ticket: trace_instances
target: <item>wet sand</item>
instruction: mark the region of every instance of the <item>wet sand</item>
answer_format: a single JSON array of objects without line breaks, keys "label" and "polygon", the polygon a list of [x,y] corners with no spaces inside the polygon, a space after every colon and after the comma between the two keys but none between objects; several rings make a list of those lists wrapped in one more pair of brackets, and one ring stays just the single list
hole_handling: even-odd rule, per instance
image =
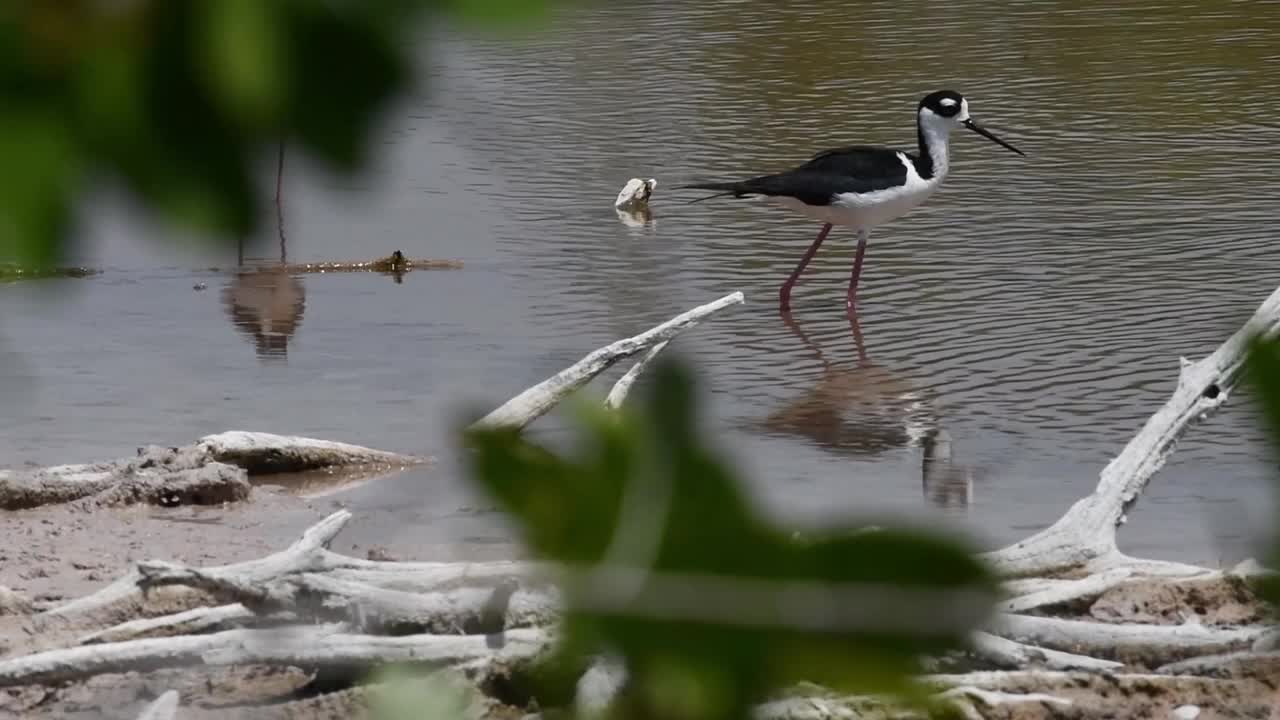
[{"label": "wet sand", "polygon": [[[249,501],[217,507],[162,508],[143,506],[84,510],[74,503],[5,513],[0,528],[0,584],[38,602],[65,600],[90,593],[125,573],[135,561],[154,559],[198,565],[214,565],[253,559],[284,549],[313,523],[347,504],[334,499],[297,497],[278,486],[256,486]],[[401,534],[374,542],[362,542],[360,529],[378,523],[377,512],[356,510],[346,530],[336,538],[332,550],[355,556],[374,555],[402,560],[455,560],[461,557],[432,540],[431,533]],[[467,548],[465,559],[498,559],[510,557],[511,545],[476,544]]]}]

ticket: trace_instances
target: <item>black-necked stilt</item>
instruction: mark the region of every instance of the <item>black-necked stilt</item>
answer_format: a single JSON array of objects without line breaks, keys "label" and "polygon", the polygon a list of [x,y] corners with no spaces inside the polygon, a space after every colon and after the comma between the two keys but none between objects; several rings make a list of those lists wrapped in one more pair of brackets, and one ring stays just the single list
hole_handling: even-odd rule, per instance
[{"label": "black-necked stilt", "polygon": [[805,163],[789,171],[740,181],[697,183],[682,188],[723,191],[694,201],[724,196],[761,198],[824,222],[822,229],[780,291],[780,310],[789,311],[791,289],[834,225],[850,226],[857,230],[858,243],[846,299],[846,309],[852,309],[870,229],[901,216],[924,201],[938,188],[949,168],[949,135],[956,126],[963,126],[1020,155],[1024,153],[977,124],[970,116],[967,100],[957,92],[943,89],[925,96],[919,103],[917,113],[918,155],[880,146],[851,146],[823,151]]}]

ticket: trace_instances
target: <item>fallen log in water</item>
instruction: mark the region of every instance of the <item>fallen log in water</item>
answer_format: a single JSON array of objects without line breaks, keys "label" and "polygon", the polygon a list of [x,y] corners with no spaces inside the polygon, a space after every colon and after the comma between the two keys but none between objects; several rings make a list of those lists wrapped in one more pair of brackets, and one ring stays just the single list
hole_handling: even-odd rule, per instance
[{"label": "fallen log in water", "polygon": [[195,449],[215,461],[234,465],[243,469],[251,476],[303,472],[320,469],[360,467],[388,471],[425,463],[430,459],[339,442],[258,432],[233,431],[202,437],[195,443]]},{"label": "fallen log in water", "polygon": [[0,263],[0,282],[30,279],[63,278],[82,278],[100,274],[101,270],[82,266],[52,267],[41,268],[37,267],[25,267],[10,263]]},{"label": "fallen log in water", "polygon": [[18,510],[85,499],[103,506],[146,504],[165,506],[218,504],[245,500],[251,493],[250,477],[325,469],[352,471],[370,475],[386,474],[431,460],[344,443],[301,437],[238,431],[207,436],[186,447],[140,447],[135,457],[100,463],[58,466],[17,471],[0,471],[0,510]]},{"label": "fallen log in water", "polygon": [[461,269],[463,265],[462,261],[406,257],[400,250],[396,250],[390,256],[367,261],[322,261],[307,263],[286,263],[269,265],[270,269],[287,273],[306,274],[318,274],[344,272],[375,272],[387,274],[402,274],[417,270],[434,270]]},{"label": "fallen log in water", "polygon": [[[722,309],[745,302],[742,292],[735,292],[682,314],[641,334],[615,342],[592,352],[570,367],[519,394],[473,424],[477,428],[495,428],[499,427],[522,428],[552,409],[556,404],[619,361],[669,341],[682,331],[696,325],[706,317]],[[624,383],[614,394],[616,399],[609,403],[617,406],[635,378],[630,374],[618,382]],[[641,369],[652,358],[645,358],[640,361]]]}]

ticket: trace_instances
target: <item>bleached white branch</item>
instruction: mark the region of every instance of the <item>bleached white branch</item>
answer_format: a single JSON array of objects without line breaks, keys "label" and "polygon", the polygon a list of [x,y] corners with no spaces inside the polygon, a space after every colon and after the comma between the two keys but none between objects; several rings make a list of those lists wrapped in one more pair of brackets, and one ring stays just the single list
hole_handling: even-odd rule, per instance
[{"label": "bleached white branch", "polygon": [[170,720],[174,718],[179,705],[179,693],[175,690],[168,690],[151,703],[146,706],[138,717],[138,720]]},{"label": "bleached white branch", "polygon": [[258,432],[230,431],[199,438],[195,447],[216,461],[235,465],[244,469],[252,476],[279,473],[293,473],[326,468],[348,468],[360,466],[375,466],[390,469],[419,465],[430,459],[340,442],[295,436],[289,436]]},{"label": "bleached white branch", "polygon": [[[288,548],[264,558],[228,565],[206,568],[204,572],[215,575],[221,573],[249,579],[267,580],[280,575],[302,571],[325,560],[324,548],[341,530],[351,517],[350,511],[340,510],[330,515],[306,530],[300,539]],[[91,612],[124,601],[141,594],[139,584],[143,578],[137,567],[102,590],[51,609],[41,614],[49,616],[66,616]]]},{"label": "bleached white branch", "polygon": [[1190,658],[1158,667],[1155,672],[1162,674],[1177,675],[1193,675],[1215,677],[1226,677],[1251,674],[1274,678],[1280,670],[1280,651],[1260,652],[1249,651],[1209,655]]},{"label": "bleached white branch", "polygon": [[947,698],[971,698],[978,701],[987,706],[992,707],[1003,705],[1031,702],[1051,704],[1066,707],[1072,705],[1071,700],[1041,693],[1033,693],[1021,694],[986,690],[971,686],[960,686],[940,693],[938,697]]},{"label": "bleached white branch", "polygon": [[997,616],[988,631],[1000,636],[1041,647],[1071,652],[1083,652],[1102,657],[1139,658],[1151,666],[1190,656],[1222,652],[1248,647],[1255,638],[1266,630],[1262,627],[1236,628],[1214,628],[1196,624],[1170,625],[1153,625],[1126,623],[1106,623],[1010,614]]},{"label": "bleached white branch", "polygon": [[1131,568],[1119,568],[1077,580],[1053,582],[1030,592],[1024,592],[1030,587],[1023,585],[1024,594],[1001,603],[1000,610],[1011,613],[1021,613],[1047,606],[1054,605],[1096,597],[1128,580],[1134,574]]},{"label": "bleached white branch", "polygon": [[61,465],[14,472],[0,472],[0,509],[18,510],[91,497],[102,506],[145,502],[154,504],[197,503],[210,504],[247,499],[251,486],[245,476],[319,469],[342,469],[349,474],[372,476],[428,462],[429,458],[416,457],[343,443],[303,437],[236,431],[207,436],[192,444],[181,447],[140,447],[136,456],[92,464]]},{"label": "bleached white branch", "polygon": [[605,406],[614,409],[620,408],[640,375],[668,345],[670,341],[663,341],[650,348],[647,353],[628,370],[614,385],[606,398]]},{"label": "bleached white branch", "polygon": [[212,607],[202,607],[158,617],[132,620],[86,635],[80,639],[79,644],[85,645],[182,634],[199,634],[214,629],[224,629],[228,626],[251,622],[260,617],[240,603]]},{"label": "bleached white branch", "polygon": [[1048,649],[1044,649],[1013,641],[984,632],[977,632],[973,636],[974,651],[977,656],[994,664],[1003,669],[1020,669],[1032,666],[1039,666],[1056,670],[1113,670],[1123,667],[1123,663]]},{"label": "bleached white branch", "polygon": [[756,720],[884,720],[884,702],[879,699],[861,696],[826,697],[822,696],[784,698],[763,703],[752,710],[752,717]]},{"label": "bleached white branch", "polygon": [[1178,382],[1171,397],[1103,470],[1094,493],[1075,503],[1055,524],[1029,538],[983,556],[1001,573],[1011,576],[1045,574],[1082,565],[1116,552],[1116,529],[1155,473],[1163,466],[1181,435],[1194,423],[1205,418],[1224,403],[1236,386],[1243,368],[1249,340],[1256,333],[1274,335],[1280,327],[1280,289],[1276,289],[1258,309],[1246,324],[1209,356],[1197,362],[1182,361]]},{"label": "bleached white branch", "polygon": [[149,580],[190,584],[220,597],[245,603],[254,608],[264,607],[292,612],[304,619],[328,621],[344,620],[352,627],[365,632],[380,632],[398,635],[423,632],[469,634],[492,633],[508,628],[551,623],[559,600],[549,592],[523,590],[514,579],[492,588],[470,587],[424,592],[407,592],[388,589],[318,573],[293,574],[267,581],[248,581],[224,574],[214,577],[196,568],[168,567],[153,564],[142,568]]},{"label": "bleached white branch", "polygon": [[[875,696],[816,694],[781,698],[764,703],[753,709],[752,715],[755,720],[889,720],[895,718],[921,718],[925,716],[894,705],[890,699]],[[938,684],[952,685],[934,695],[936,699],[946,701],[967,719],[974,718],[982,720],[983,716],[974,709],[972,703],[976,701],[988,707],[994,707],[1024,703],[1046,703],[1066,708],[1072,704],[1068,699],[1042,693],[1008,692],[960,684],[965,675],[948,676],[956,681]]]},{"label": "bleached white branch", "polygon": [[565,397],[620,360],[634,355],[658,343],[669,340],[684,330],[697,324],[704,318],[717,311],[744,302],[742,292],[734,292],[719,299],[686,312],[641,334],[615,342],[592,352],[573,365],[544,381],[525,390],[473,424],[472,428],[522,428],[547,412]]},{"label": "bleached white branch", "polygon": [[1008,671],[979,671],[964,673],[945,673],[925,675],[920,679],[924,684],[944,690],[954,687],[969,686],[997,690],[1009,690],[1029,686],[1049,687],[1076,684],[1102,677],[1114,680],[1153,682],[1169,682],[1170,676],[1151,673],[1129,673],[1101,675],[1094,671],[1060,671],[1035,669]]},{"label": "bleached white branch", "polygon": [[1055,524],[1022,541],[984,555],[985,559],[1006,576],[1044,575],[1081,566],[1116,553],[1116,530],[1154,475],[1165,463],[1182,434],[1194,423],[1207,417],[1228,399],[1240,379],[1250,339],[1256,334],[1274,336],[1280,328],[1280,288],[1267,298],[1248,321],[1210,355],[1196,362],[1182,360],[1178,380],[1171,397],[1103,470],[1094,493],[1076,502]]},{"label": "bleached white branch", "polygon": [[286,665],[307,668],[346,668],[408,662],[444,667],[487,661],[511,662],[531,658],[548,647],[551,637],[542,630],[511,630],[496,636],[415,635],[387,637],[342,633],[336,625],[260,630],[232,630],[206,635],[136,640],[55,650],[0,661],[0,687],[33,684],[51,684],[77,680],[101,674],[197,666],[224,666],[246,664]]}]

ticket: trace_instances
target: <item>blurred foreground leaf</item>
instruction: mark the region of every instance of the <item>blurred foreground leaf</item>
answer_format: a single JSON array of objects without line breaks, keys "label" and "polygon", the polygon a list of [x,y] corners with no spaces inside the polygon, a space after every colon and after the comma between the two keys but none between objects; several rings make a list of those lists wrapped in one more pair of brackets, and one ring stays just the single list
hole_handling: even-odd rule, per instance
[{"label": "blurred foreground leaf", "polygon": [[74,144],[66,127],[55,117],[35,111],[25,112],[15,109],[0,115],[0,157],[4,158],[6,171],[0,174],[0,259],[8,256],[24,267],[45,268],[58,262],[55,246],[49,239],[63,236],[68,227],[70,195],[77,186],[79,170]]},{"label": "blurred foreground leaf", "polygon": [[413,53],[419,22],[443,15],[510,27],[543,15],[549,0],[326,0],[128,0],[119,3],[94,0],[13,0],[0,4],[0,150],[7,166],[0,187],[0,259],[39,269],[62,261],[71,211],[86,179],[118,180],[153,210],[189,229],[231,240],[256,232],[260,215],[260,189],[253,173],[257,160],[284,141],[336,172],[351,173],[366,165],[374,123],[392,99],[414,81]]},{"label": "blurred foreground leaf", "polygon": [[391,666],[378,671],[370,680],[375,687],[371,693],[370,716],[373,720],[464,720],[479,715],[474,710],[479,701],[475,688],[467,683],[465,678],[456,676],[450,670],[425,674]]},{"label": "blurred foreground leaf", "polygon": [[670,361],[659,366],[638,413],[582,412],[581,453],[563,458],[506,430],[467,433],[472,476],[509,511],[535,554],[564,566],[567,613],[561,662],[604,651],[619,652],[629,668],[630,682],[618,711],[626,717],[701,718],[743,717],[751,705],[797,681],[808,680],[849,691],[909,694],[919,655],[958,648],[991,611],[996,583],[967,547],[939,534],[907,530],[838,528],[797,540],[751,506],[735,473],[702,440],[696,424],[693,378]]},{"label": "blurred foreground leaf", "polygon": [[[1246,363],[1246,378],[1255,395],[1264,419],[1273,452],[1273,460],[1280,459],[1280,339],[1255,337],[1251,340]],[[1273,604],[1280,604],[1280,578],[1268,576],[1259,581],[1259,592]],[[1270,568],[1280,567],[1280,522],[1272,526],[1272,546],[1265,564]],[[1280,474],[1276,474],[1275,490],[1280,494]]]}]

